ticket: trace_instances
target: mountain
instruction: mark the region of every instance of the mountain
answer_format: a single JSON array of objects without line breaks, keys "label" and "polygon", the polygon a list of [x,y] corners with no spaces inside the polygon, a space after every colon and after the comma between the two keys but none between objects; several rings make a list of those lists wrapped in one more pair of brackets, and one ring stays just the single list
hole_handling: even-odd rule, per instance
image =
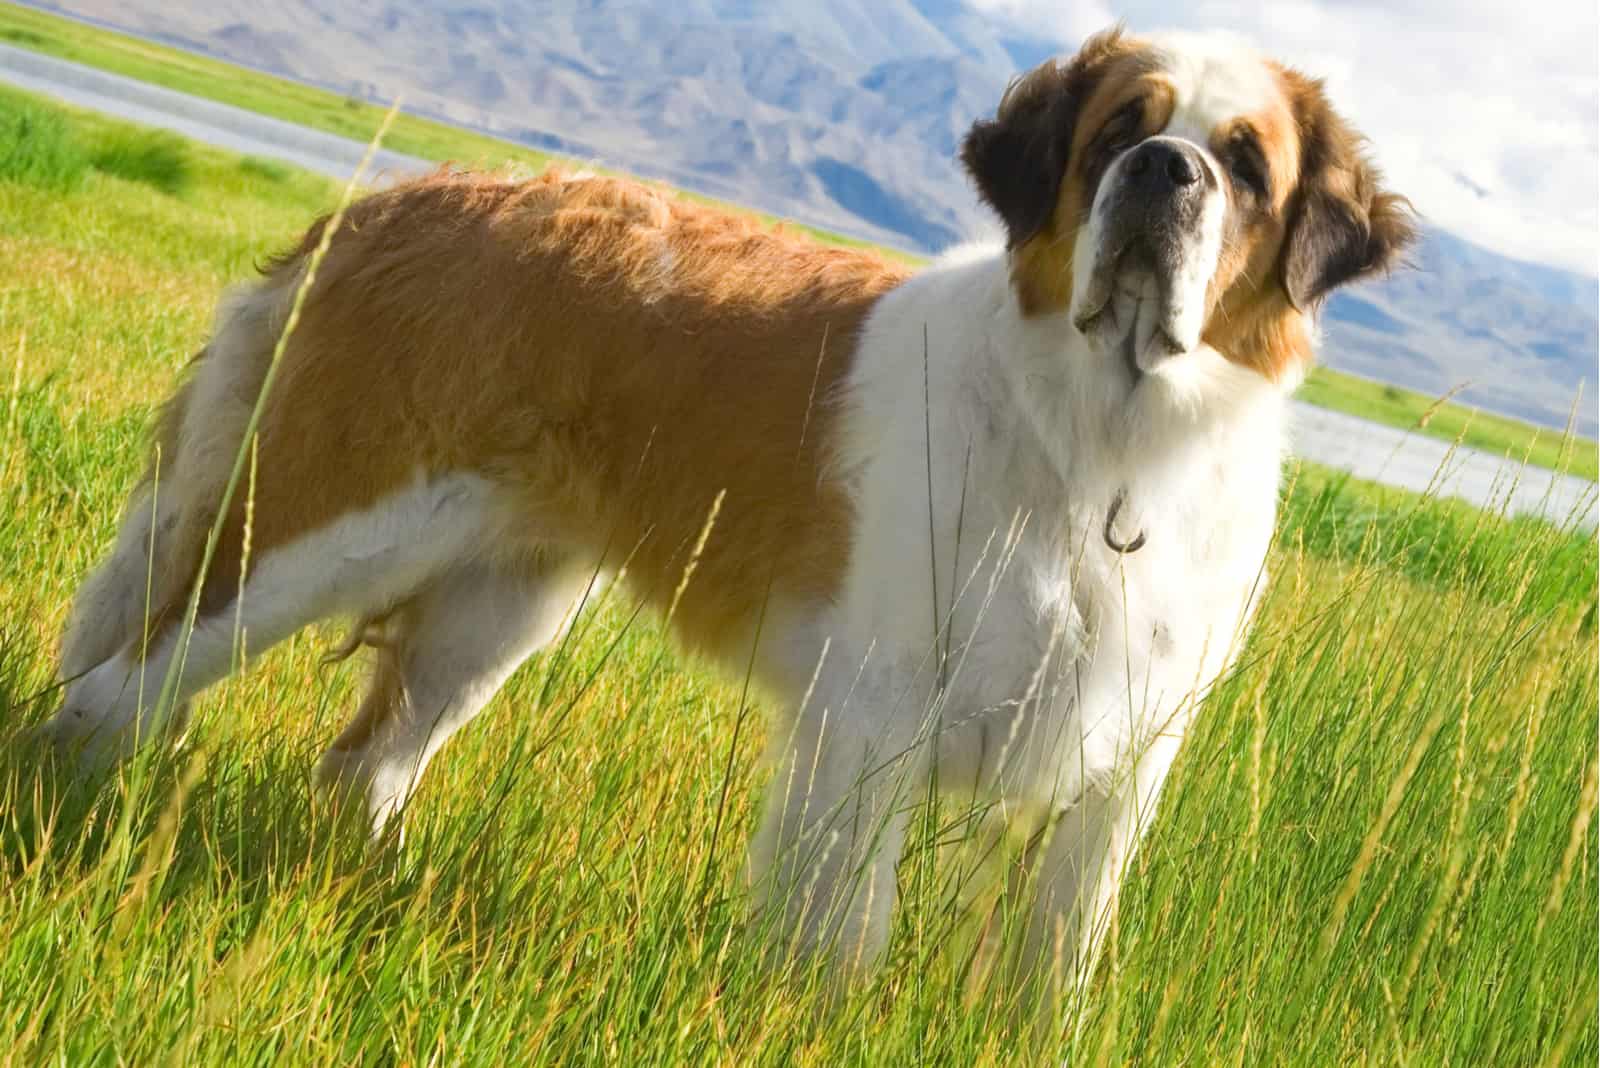
[{"label": "mountain", "polygon": [[1466,382],[1459,398],[1489,410],[1554,427],[1564,427],[1581,384],[1585,395],[1575,424],[1584,435],[1595,436],[1596,353],[1600,351],[1600,326],[1595,315],[1600,293],[1595,279],[1507,259],[1436,228],[1427,230],[1405,269],[1386,280],[1335,295],[1323,315],[1324,351],[1330,365],[1435,395]]},{"label": "mountain", "polygon": [[[992,110],[1009,77],[1058,50],[1058,46],[961,0],[686,0],[281,0],[59,0],[44,6],[356,96],[386,102],[403,92],[408,109],[903,248],[930,252],[963,238],[996,230],[954,159],[959,138],[974,119]],[[1334,298],[1324,315],[1325,357],[1332,366],[1432,393],[1469,381],[1463,396],[1482,407],[1554,426],[1564,425],[1580,381],[1596,386],[1599,288],[1594,278],[1508,259],[1435,227],[1428,230],[1409,270]],[[1580,430],[1597,433],[1592,400],[1580,411]]]}]

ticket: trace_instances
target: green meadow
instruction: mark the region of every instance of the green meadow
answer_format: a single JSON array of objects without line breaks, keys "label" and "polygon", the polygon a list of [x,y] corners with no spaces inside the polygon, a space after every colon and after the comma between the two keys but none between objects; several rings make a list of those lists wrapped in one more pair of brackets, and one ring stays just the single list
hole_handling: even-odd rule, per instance
[{"label": "green meadow", "polygon": [[175,1063],[908,1065],[1115,1064],[1593,1065],[1597,1057],[1596,556],[1592,532],[1364,485],[1306,464],[1288,469],[1267,602],[1237,670],[1208,698],[1128,881],[1107,952],[1070,1026],[1041,1049],[1017,1029],[1017,993],[967,965],[975,912],[945,894],[969,811],[928,805],[897,877],[905,900],[885,965],[860,985],[831,996],[815,967],[764,968],[742,885],[743,848],[763,787],[761,713],[739,684],[681,657],[622,591],[585,611],[569,641],[526,664],[484,715],[440,756],[410,811],[404,847],[369,850],[312,808],[308,772],[357,700],[361,662],[323,663],[336,632],[303,633],[208,693],[181,743],[99,781],[75,781],[25,737],[53,708],[53,650],[74,585],[109,546],[120,505],[142,464],[142,428],[203,338],[218,295],[338,201],[339,189],[322,179],[0,91],[0,1061],[70,1065]]}]

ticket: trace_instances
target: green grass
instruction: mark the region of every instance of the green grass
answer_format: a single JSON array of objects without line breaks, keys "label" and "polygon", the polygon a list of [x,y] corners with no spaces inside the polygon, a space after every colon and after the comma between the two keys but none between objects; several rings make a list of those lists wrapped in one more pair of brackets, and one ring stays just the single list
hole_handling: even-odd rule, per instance
[{"label": "green grass", "polygon": [[[0,1],[0,40],[364,142],[377,127],[384,109],[330,92],[148,41]],[[1563,470],[1592,481],[1600,477],[1600,445],[1578,437],[1567,443],[1560,433],[1451,402],[1320,367],[1314,369],[1299,396],[1310,403],[1448,441],[1453,441],[1546,468]],[[539,168],[553,158],[523,146],[417,116],[400,115],[385,146],[432,160],[493,167],[509,161]],[[862,245],[867,243],[791,222],[792,227],[837,244]],[[888,249],[890,255],[915,263],[919,258]]]},{"label": "green grass", "polygon": [[1419,429],[1422,433],[1542,467],[1562,470],[1593,482],[1600,477],[1600,454],[1594,441],[1543,428],[1453,402],[1438,403],[1439,398],[1320,367],[1314,370],[1298,396],[1311,403],[1403,429]]},{"label": "green grass", "polygon": [[[570,646],[532,661],[434,766],[412,811],[405,849],[369,856],[310,811],[306,775],[356,699],[360,664],[321,665],[331,632],[302,634],[202,699],[182,751],[100,785],[61,782],[20,735],[49,711],[52,651],[73,586],[109,544],[123,496],[139,470],[141,428],[203,336],[220,287],[290,240],[337,196],[327,181],[190,145],[188,186],[178,197],[89,168],[71,191],[0,177],[0,664],[0,1049],[19,1063],[1046,1064],[1012,1028],[1005,989],[966,988],[952,955],[929,954],[961,920],[931,889],[951,861],[919,839],[899,873],[907,899],[887,964],[868,985],[828,1003],[811,971],[769,972],[756,963],[740,883],[740,854],[762,786],[759,729],[736,735],[740,689],[673,654],[659,630],[618,601],[588,615]],[[1291,471],[1267,600],[1240,669],[1204,706],[1124,894],[1119,925],[1076,1030],[1055,1050],[1075,1064],[1594,1064],[1597,982],[1595,546],[1590,535],[1389,491],[1308,467]],[[62,112],[68,136],[86,145],[124,134],[118,123]]]},{"label": "green grass", "polygon": [[189,182],[189,165],[186,147],[182,140],[172,135],[152,130],[128,129],[102,139],[90,156],[91,165],[103,173],[128,180],[142,182],[170,195],[180,194]]},{"label": "green grass", "polygon": [[0,179],[25,183],[44,189],[63,192],[78,188],[90,163],[59,112],[16,94],[0,94]]},{"label": "green grass", "polygon": [[60,109],[19,91],[0,86],[0,178],[53,192],[66,192],[81,189],[90,170],[150,186],[171,196],[183,192],[189,177],[188,148],[182,140],[162,131],[126,125],[102,124],[69,125]]}]

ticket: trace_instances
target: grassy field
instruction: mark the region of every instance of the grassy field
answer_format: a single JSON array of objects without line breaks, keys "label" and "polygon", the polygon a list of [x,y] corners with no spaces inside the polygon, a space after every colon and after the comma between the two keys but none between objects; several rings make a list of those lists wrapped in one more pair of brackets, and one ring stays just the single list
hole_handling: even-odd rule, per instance
[{"label": "grassy field", "polygon": [[[371,857],[313,815],[306,781],[313,761],[354,705],[360,664],[321,665],[331,632],[302,634],[205,697],[181,749],[103,784],[64,784],[20,736],[50,710],[51,652],[74,584],[108,546],[122,498],[140,466],[140,429],[204,334],[219,288],[289,241],[337,196],[325,181],[1,93],[0,244],[0,850],[0,1044],[6,1063],[1047,1064],[1011,1029],[1007,990],[964,979],[956,953],[932,951],[968,920],[931,892],[949,861],[934,845],[963,813],[934,811],[898,874],[907,900],[888,964],[868,985],[828,1004],[812,971],[767,972],[755,965],[740,878],[741,851],[762,786],[759,730],[739,732],[740,688],[681,660],[624,599],[592,610],[569,645],[525,665],[490,710],[437,761],[412,811],[405,849]],[[1268,601],[1242,664],[1201,713],[1124,896],[1118,929],[1076,1027],[1053,1049],[1077,1064],[1593,1064],[1597,1056],[1596,555],[1589,535],[1352,483],[1324,470],[1291,471]]]},{"label": "grassy field", "polygon": [[[366,141],[379,124],[383,107],[0,0],[0,40],[357,140]],[[1568,445],[1561,434],[1452,403],[1436,404],[1435,398],[1319,367],[1314,369],[1300,396],[1312,403],[1445,440],[1458,442],[1548,468],[1565,470],[1593,481],[1600,476],[1600,448],[1592,441],[1577,438]],[[466,165],[496,166],[509,160],[540,167],[552,157],[519,145],[421,117],[402,114],[386,140],[386,147],[433,160],[453,160]],[[861,244],[853,239],[798,226],[825,239],[846,244]]]}]

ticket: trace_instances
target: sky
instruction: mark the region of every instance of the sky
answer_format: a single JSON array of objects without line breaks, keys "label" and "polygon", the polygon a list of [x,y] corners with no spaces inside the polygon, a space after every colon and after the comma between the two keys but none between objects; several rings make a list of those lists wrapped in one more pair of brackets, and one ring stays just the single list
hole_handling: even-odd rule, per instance
[{"label": "sky", "polygon": [[1373,153],[1397,190],[1409,196],[1426,220],[1504,254],[1595,276],[1600,258],[1600,17],[1594,0],[1310,0],[1128,0],[972,0],[978,7],[1000,12],[1070,46],[1120,18],[1134,31],[1187,29],[1236,35],[1271,56],[1325,79],[1334,103],[1373,143]]}]

